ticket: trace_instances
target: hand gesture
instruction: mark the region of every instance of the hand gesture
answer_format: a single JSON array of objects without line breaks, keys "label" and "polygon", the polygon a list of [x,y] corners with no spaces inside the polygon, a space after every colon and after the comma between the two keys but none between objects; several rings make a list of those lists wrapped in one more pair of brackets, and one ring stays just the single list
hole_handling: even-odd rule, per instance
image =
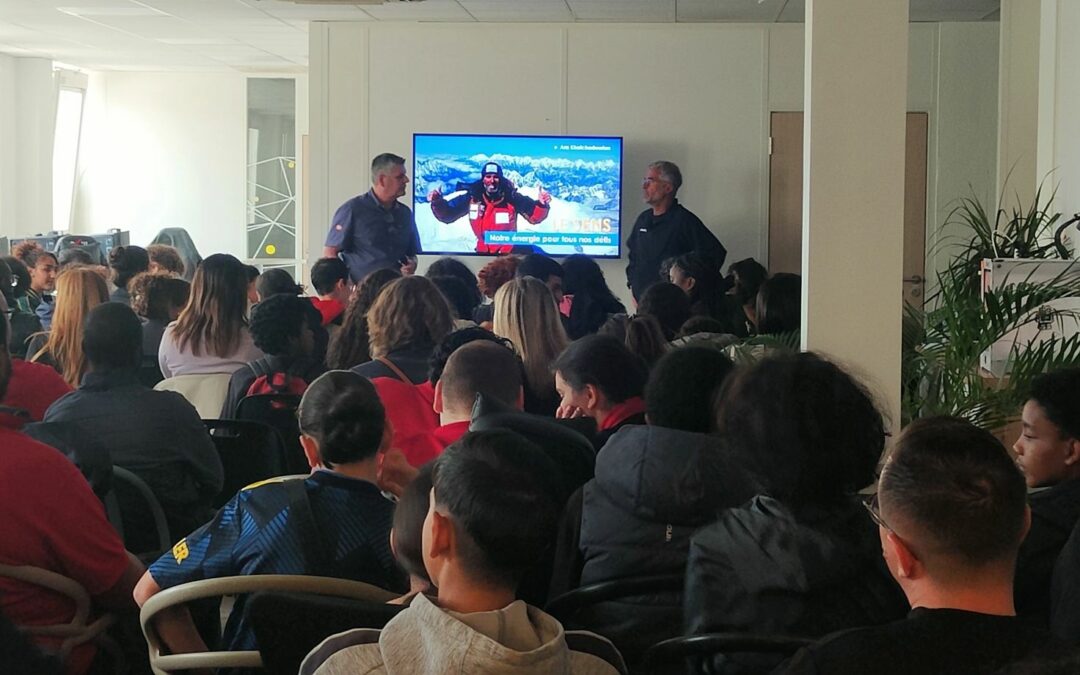
[{"label": "hand gesture", "polygon": [[546,206],[550,204],[551,198],[551,194],[543,189],[542,185],[538,185],[538,192],[539,194],[538,201],[542,204]]},{"label": "hand gesture", "polygon": [[570,419],[584,417],[585,413],[579,407],[571,405],[560,405],[556,411],[555,417],[558,419]]},{"label": "hand gesture", "polygon": [[403,276],[411,276],[416,272],[417,266],[417,259],[414,257],[409,257],[401,264],[400,271]]},{"label": "hand gesture", "polygon": [[380,489],[400,497],[407,485],[415,478],[419,471],[410,465],[400,450],[394,448],[384,451],[380,451],[377,455],[377,484]]},{"label": "hand gesture", "polygon": [[429,192],[428,197],[429,202],[433,202],[437,199],[441,199],[442,197],[441,191],[437,187]]}]

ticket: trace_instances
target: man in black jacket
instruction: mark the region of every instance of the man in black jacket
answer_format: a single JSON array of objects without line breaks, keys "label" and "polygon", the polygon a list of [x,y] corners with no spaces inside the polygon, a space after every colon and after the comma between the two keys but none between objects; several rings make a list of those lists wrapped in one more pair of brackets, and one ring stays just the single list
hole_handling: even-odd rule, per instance
[{"label": "man in black jacket", "polygon": [[681,172],[676,164],[666,161],[650,163],[642,184],[643,199],[651,208],[644,211],[637,217],[627,242],[628,254],[627,283],[635,299],[639,299],[647,288],[660,280],[661,266],[664,260],[693,251],[697,252],[718,272],[726,258],[726,249],[712,232],[708,230],[699,218],[679,203],[676,194],[682,183]]}]

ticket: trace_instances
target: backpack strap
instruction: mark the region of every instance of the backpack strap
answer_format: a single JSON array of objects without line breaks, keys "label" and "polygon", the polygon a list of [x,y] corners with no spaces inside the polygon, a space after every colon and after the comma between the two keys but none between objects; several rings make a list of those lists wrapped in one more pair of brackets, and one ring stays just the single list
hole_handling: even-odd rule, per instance
[{"label": "backpack strap", "polygon": [[398,379],[407,384],[412,384],[411,379],[405,375],[405,373],[391,361],[384,357],[378,357],[376,360],[392,372],[396,377]]},{"label": "backpack strap", "polygon": [[283,481],[282,485],[288,498],[290,518],[295,518],[306,569],[309,574],[316,576],[329,576],[330,568],[329,552],[313,514],[306,488],[306,479],[292,479]]}]

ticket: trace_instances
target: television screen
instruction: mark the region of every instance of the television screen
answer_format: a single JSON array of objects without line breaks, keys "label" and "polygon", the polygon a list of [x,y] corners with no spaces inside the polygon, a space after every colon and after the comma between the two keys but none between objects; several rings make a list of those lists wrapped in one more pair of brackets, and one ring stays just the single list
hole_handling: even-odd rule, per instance
[{"label": "television screen", "polygon": [[586,254],[591,256],[617,258],[620,254],[620,222],[622,138],[616,137],[529,136],[414,134],[413,210],[424,254],[487,254],[542,252],[552,255]]}]

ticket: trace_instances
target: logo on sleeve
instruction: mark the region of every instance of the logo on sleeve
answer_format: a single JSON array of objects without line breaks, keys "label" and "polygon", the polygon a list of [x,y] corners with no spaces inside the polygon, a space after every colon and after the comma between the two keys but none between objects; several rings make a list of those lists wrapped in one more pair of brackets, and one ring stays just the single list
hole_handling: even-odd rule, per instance
[{"label": "logo on sleeve", "polygon": [[339,224],[337,224],[336,223],[335,228],[338,231],[342,231],[343,229],[343,225]]},{"label": "logo on sleeve", "polygon": [[177,564],[181,564],[185,559],[189,557],[189,550],[185,538],[179,541],[172,549],[172,554]]}]

